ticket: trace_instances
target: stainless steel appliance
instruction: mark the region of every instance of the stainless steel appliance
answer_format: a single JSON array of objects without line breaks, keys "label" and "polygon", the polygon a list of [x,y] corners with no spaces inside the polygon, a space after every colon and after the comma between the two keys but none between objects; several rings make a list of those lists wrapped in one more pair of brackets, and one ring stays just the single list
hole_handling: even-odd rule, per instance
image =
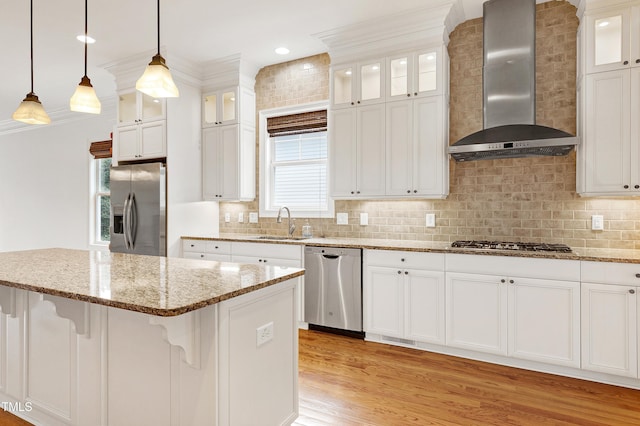
[{"label": "stainless steel appliance", "polygon": [[535,124],[535,80],[536,0],[490,0],[483,3],[483,41],[484,51],[483,80],[483,130],[472,134],[458,141],[449,147],[449,152],[456,161],[539,156],[550,156],[567,155],[578,142],[578,138],[564,131]]},{"label": "stainless steel appliance", "polygon": [[362,258],[361,249],[305,246],[305,295],[304,299],[305,321],[309,323],[312,329],[312,325],[361,333],[363,329],[362,324]]},{"label": "stainless steel appliance", "polygon": [[451,247],[456,248],[474,249],[493,250],[506,250],[525,251],[548,252],[573,253],[570,247],[564,244],[554,244],[530,242],[489,241],[482,240],[460,240],[452,242]]},{"label": "stainless steel appliance", "polygon": [[110,231],[110,251],[115,252],[162,256],[166,256],[166,167],[161,163],[147,163],[112,167],[110,173],[111,208]]}]

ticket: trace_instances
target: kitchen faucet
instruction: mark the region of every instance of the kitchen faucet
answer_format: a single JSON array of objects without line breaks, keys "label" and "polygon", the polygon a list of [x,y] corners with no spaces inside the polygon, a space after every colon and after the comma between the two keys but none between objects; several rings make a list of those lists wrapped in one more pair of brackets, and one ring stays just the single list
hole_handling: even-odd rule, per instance
[{"label": "kitchen faucet", "polygon": [[292,224],[291,214],[289,208],[285,206],[282,206],[279,210],[277,218],[277,223],[282,223],[282,209],[286,210],[288,218],[288,237],[292,237],[294,232],[296,228],[295,223]]}]

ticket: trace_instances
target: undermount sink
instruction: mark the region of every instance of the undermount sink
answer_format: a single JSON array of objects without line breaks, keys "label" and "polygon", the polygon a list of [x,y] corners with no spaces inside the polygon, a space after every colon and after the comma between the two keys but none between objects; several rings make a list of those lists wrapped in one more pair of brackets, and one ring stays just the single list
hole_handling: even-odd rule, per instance
[{"label": "undermount sink", "polygon": [[266,235],[262,235],[255,238],[262,240],[300,240],[307,239],[304,237],[298,237],[280,236]]}]

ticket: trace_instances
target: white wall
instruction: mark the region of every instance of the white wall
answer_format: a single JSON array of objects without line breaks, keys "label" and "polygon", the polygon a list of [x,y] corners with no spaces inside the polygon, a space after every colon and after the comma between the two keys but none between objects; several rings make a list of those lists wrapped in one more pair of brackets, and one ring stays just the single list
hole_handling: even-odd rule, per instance
[{"label": "white wall", "polygon": [[91,157],[88,151],[90,142],[108,139],[115,120],[106,119],[116,115],[103,113],[102,115],[67,123],[33,127],[21,132],[0,135],[0,251],[55,247],[87,249],[89,240],[89,166]]}]

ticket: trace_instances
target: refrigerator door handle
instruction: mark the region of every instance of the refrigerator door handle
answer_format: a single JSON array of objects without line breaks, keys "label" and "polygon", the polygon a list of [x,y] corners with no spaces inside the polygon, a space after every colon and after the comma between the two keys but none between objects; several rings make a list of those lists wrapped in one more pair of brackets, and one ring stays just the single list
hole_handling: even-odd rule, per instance
[{"label": "refrigerator door handle", "polygon": [[137,232],[138,218],[137,205],[135,197],[135,193],[132,193],[129,205],[130,215],[130,235],[129,237],[131,249],[135,249],[135,245]]},{"label": "refrigerator door handle", "polygon": [[125,247],[128,251],[130,249],[129,236],[130,221],[129,218],[129,205],[131,193],[130,192],[124,202],[123,213],[123,232]]}]

